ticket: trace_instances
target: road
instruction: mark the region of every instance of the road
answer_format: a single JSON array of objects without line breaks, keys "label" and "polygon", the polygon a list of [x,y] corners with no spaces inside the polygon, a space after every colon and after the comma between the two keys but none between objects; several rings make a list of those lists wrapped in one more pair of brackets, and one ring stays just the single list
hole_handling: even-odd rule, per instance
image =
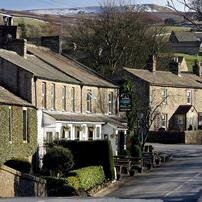
[{"label": "road", "polygon": [[196,201],[202,201],[202,145],[168,145],[154,144],[155,150],[169,152],[173,154],[173,160],[165,164],[158,168],[153,169],[150,173],[128,178],[126,182],[117,190],[105,196],[106,197],[114,198],[131,199],[162,199],[162,201],[185,201],[189,202]]}]

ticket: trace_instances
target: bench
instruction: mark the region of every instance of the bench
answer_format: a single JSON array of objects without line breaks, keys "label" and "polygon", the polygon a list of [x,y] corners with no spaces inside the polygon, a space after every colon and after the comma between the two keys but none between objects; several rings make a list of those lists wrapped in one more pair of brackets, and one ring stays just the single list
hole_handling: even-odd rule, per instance
[{"label": "bench", "polygon": [[142,164],[142,159],[134,157],[115,156],[114,157],[115,167],[117,172],[120,176],[124,175],[128,175],[133,176],[135,174],[135,170],[139,171],[137,172],[142,172],[142,168],[143,162]]}]

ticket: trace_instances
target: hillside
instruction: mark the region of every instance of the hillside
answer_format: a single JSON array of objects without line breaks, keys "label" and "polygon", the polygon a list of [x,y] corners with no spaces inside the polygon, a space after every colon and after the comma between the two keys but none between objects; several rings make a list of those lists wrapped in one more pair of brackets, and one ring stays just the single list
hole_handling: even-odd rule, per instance
[{"label": "hillside", "polygon": [[[91,7],[86,7],[68,8],[64,8],[46,9],[42,9],[28,10],[28,12],[38,14],[58,15],[69,15],[86,14],[96,14],[102,12],[102,8],[101,10],[100,6],[93,6]],[[146,12],[172,12],[172,10],[171,9],[164,6],[162,6],[154,4],[138,4],[134,6],[135,8],[140,9]]]}]

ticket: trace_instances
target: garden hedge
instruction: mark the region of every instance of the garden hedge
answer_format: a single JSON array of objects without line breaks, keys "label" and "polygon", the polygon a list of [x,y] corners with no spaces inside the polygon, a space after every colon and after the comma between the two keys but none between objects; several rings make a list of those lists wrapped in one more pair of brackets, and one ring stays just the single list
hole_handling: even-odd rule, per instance
[{"label": "garden hedge", "polygon": [[80,195],[84,192],[85,193],[89,190],[103,183],[105,180],[104,172],[102,167],[100,166],[89,166],[91,167],[87,167],[76,170],[70,172],[68,177],[64,178],[48,177],[43,177],[46,179],[47,183],[47,192],[48,196],[69,196]]},{"label": "garden hedge", "polygon": [[88,167],[87,167],[76,170],[70,172],[70,176],[71,174],[74,176],[67,177],[66,180],[67,184],[77,190],[79,189],[79,188],[84,190],[87,191],[94,187],[103,183],[105,179],[104,171],[103,170],[102,166],[90,166]]},{"label": "garden hedge", "polygon": [[109,140],[105,140],[87,141],[73,141],[62,140],[55,142],[56,145],[61,146],[62,146],[69,149],[72,153],[74,157],[74,168],[72,169],[77,169],[90,166],[97,166],[101,165],[103,167],[106,179],[110,180],[114,179],[114,164],[112,151],[111,144]]}]

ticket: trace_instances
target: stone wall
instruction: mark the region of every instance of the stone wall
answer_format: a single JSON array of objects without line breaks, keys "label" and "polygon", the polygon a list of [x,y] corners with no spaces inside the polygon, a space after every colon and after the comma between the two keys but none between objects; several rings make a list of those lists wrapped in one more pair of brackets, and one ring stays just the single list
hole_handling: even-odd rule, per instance
[{"label": "stone wall", "polygon": [[185,131],[185,143],[188,144],[202,144],[202,130],[198,130],[194,131]]},{"label": "stone wall", "polygon": [[46,181],[42,179],[26,174],[17,171],[6,166],[1,166],[0,169],[0,197],[8,197],[27,196],[25,197],[37,196],[42,197],[46,196]]}]

